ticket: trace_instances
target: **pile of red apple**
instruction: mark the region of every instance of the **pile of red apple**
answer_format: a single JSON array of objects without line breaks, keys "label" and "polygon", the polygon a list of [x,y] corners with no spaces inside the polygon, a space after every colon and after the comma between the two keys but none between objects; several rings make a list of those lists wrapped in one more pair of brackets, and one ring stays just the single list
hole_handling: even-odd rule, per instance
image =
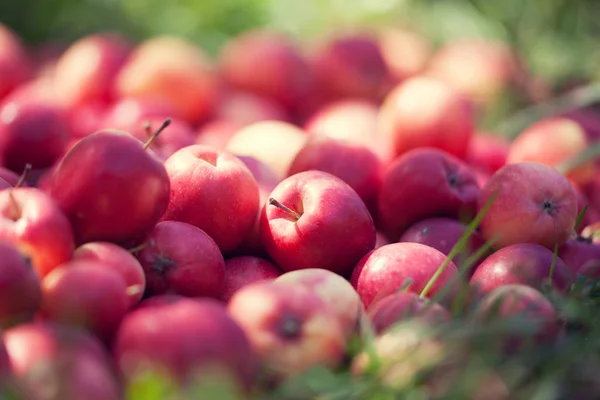
[{"label": "pile of red apple", "polygon": [[[564,337],[564,322],[547,294],[548,287],[566,297],[578,278],[599,278],[600,248],[593,236],[600,223],[600,164],[593,159],[565,172],[557,169],[600,137],[600,117],[585,110],[537,121],[511,142],[477,128],[478,115],[504,91],[523,88],[523,63],[504,45],[478,39],[460,39],[436,49],[416,33],[389,29],[374,34],[348,33],[322,39],[317,47],[305,48],[283,35],[263,30],[245,33],[229,41],[215,61],[181,37],[155,37],[135,45],[117,34],[94,34],[62,48],[27,49],[15,33],[0,25],[0,325],[3,330],[0,351],[1,387],[30,400],[120,399],[146,373],[165,377],[181,388],[225,378],[245,398],[272,390],[314,367],[350,370],[358,378],[367,371],[373,352],[348,352],[354,339],[371,344],[385,362],[379,372],[382,383],[395,387],[408,379],[406,346],[423,351],[419,368],[440,362],[440,348],[424,338],[427,332],[458,319],[477,325],[512,317],[536,323],[530,333],[504,333],[501,348],[508,354],[528,346],[552,345]],[[507,391],[501,383],[487,386]]]}]

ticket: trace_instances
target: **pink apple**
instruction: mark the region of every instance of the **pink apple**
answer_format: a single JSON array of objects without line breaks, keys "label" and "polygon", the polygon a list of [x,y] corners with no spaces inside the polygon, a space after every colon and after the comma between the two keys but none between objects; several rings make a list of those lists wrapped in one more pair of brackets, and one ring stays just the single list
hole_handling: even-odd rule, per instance
[{"label": "pink apple", "polygon": [[261,121],[247,126],[237,131],[228,141],[226,147],[227,150],[237,155],[253,156],[267,165],[277,174],[279,179],[283,179],[287,174],[290,165],[297,154],[304,145],[308,137],[303,130],[290,123],[279,121]]},{"label": "pink apple", "polygon": [[305,100],[313,86],[313,77],[310,68],[293,39],[280,33],[263,28],[245,32],[239,35],[225,45],[219,55],[220,71],[225,82],[233,88],[256,94],[273,100],[288,110],[294,110]]},{"label": "pink apple", "polygon": [[[470,280],[470,284],[475,290],[477,294],[484,295],[501,286],[511,284],[519,284],[528,285],[537,289],[541,288],[543,284],[549,282],[550,275],[553,259],[553,252],[541,245],[530,243],[519,243],[502,248],[489,256],[477,267]],[[560,257],[557,257],[552,275],[552,286],[564,292],[568,291],[571,285],[575,280],[575,275]]]},{"label": "pink apple", "polygon": [[510,147],[510,141],[497,134],[479,131],[475,133],[470,140],[465,157],[465,161],[472,166],[476,167],[484,172],[493,174],[495,172],[506,164]]},{"label": "pink apple", "polygon": [[197,227],[184,222],[172,221],[162,221],[155,226],[146,239],[146,244],[136,255],[145,272],[147,283],[147,293],[151,295],[169,292],[192,297],[209,297],[220,298],[225,288],[225,262],[217,244],[209,235]]},{"label": "pink apple", "polygon": [[0,100],[15,88],[30,78],[33,72],[33,67],[29,56],[20,38],[11,30],[5,25],[0,23],[0,76],[2,76],[0,83]]},{"label": "pink apple", "polygon": [[141,265],[135,257],[128,251],[122,247],[109,242],[89,242],[76,248],[73,254],[73,261],[96,261],[100,262],[107,268],[115,271],[121,276],[126,284],[130,307],[136,304],[142,299],[146,286],[146,277]]},{"label": "pink apple", "polygon": [[0,271],[0,326],[4,328],[16,325],[23,322],[31,320],[40,307],[41,301],[41,295],[40,278],[32,267],[25,256],[15,247],[8,242],[0,241],[1,266]]},{"label": "pink apple", "polygon": [[227,307],[229,313],[244,331],[268,374],[280,378],[288,378],[303,372],[312,367],[319,366],[336,367],[341,364],[345,351],[345,335],[333,311],[325,304],[317,294],[302,286],[278,284],[271,281],[262,281],[245,286],[236,292],[230,300]]},{"label": "pink apple", "polygon": [[348,184],[354,190],[366,204],[372,215],[376,215],[377,207],[377,201],[382,181],[383,166],[381,160],[370,150],[364,145],[337,139],[316,136],[310,138],[296,155],[291,164],[288,171],[288,176],[304,171],[315,170],[327,172],[339,178]]},{"label": "pink apple", "polygon": [[248,389],[254,386],[257,377],[258,365],[256,357],[244,332],[227,313],[223,305],[212,299],[172,298],[162,301],[161,300],[166,295],[153,297],[142,302],[138,308],[128,313],[120,326],[114,342],[114,357],[125,382],[130,382],[147,372],[163,373],[181,383],[192,383],[204,373],[221,372],[227,374],[226,378],[234,378],[233,383]]},{"label": "pink apple", "polygon": [[239,290],[243,287],[249,284],[260,281],[269,280],[274,280],[283,274],[280,268],[268,260],[263,258],[251,256],[239,256],[225,260],[225,269],[226,273],[225,284],[225,289],[221,297],[226,303]]},{"label": "pink apple", "polygon": [[80,140],[67,153],[54,171],[49,190],[52,196],[71,221],[78,244],[94,241],[108,241],[121,244],[141,240],[159,220],[167,208],[171,191],[169,178],[163,164],[151,150],[146,150],[144,143],[124,132],[101,130]]},{"label": "pink apple", "polygon": [[423,219],[434,217],[450,217],[468,220],[474,216],[480,190],[477,184],[475,175],[469,167],[463,162],[451,155],[435,148],[418,148],[410,151],[397,158],[384,172],[382,185],[379,195],[378,220],[381,230],[393,241],[397,240],[400,236],[410,225]]},{"label": "pink apple", "polygon": [[81,38],[70,45],[57,60],[52,79],[55,90],[61,104],[71,109],[85,103],[96,101],[109,102],[114,99],[113,86],[113,81],[128,57],[131,46],[123,37],[109,33],[95,33]]},{"label": "pink apple", "polygon": [[176,109],[178,115],[191,123],[195,123],[204,119],[212,112],[216,99],[218,84],[213,68],[207,56],[202,49],[182,37],[163,35],[150,38],[136,46],[115,79],[115,90],[118,97],[142,97],[167,102]]},{"label": "pink apple", "polygon": [[273,120],[288,121],[290,118],[286,109],[273,99],[250,92],[239,90],[229,90],[224,93],[221,100],[217,105],[214,114],[215,119],[230,121],[245,126],[257,122],[268,120]]},{"label": "pink apple", "polygon": [[70,133],[66,115],[55,105],[40,100],[31,99],[8,101],[0,105],[0,164],[15,172],[20,173],[26,164],[30,164],[35,168],[44,168],[50,166],[63,155]]},{"label": "pink apple", "polygon": [[411,30],[393,27],[384,27],[380,32],[378,36],[378,42],[383,58],[392,77],[395,82],[400,82],[423,72],[427,65],[433,51],[433,47],[426,37],[416,32]]},{"label": "pink apple", "polygon": [[[563,162],[569,161],[589,147],[591,143],[582,127],[572,119],[555,117],[542,120],[535,123],[526,129],[511,143],[506,163],[537,162],[557,168]],[[595,160],[590,160],[566,173],[566,177],[581,185],[585,185],[593,179],[597,172]]]},{"label": "pink apple", "polygon": [[[92,101],[72,107],[68,112],[68,119],[71,136],[71,140],[76,140],[91,134],[102,128],[103,128],[103,121],[105,117],[105,114],[108,109],[108,105],[101,101]],[[65,151],[71,148],[68,144]]]},{"label": "pink apple", "polygon": [[236,132],[246,125],[232,121],[223,119],[214,119],[200,126],[196,133],[196,144],[208,145],[220,149],[225,149],[229,140],[234,136]]},{"label": "pink apple", "polygon": [[365,32],[355,32],[336,35],[325,39],[315,50],[311,60],[319,89],[325,93],[326,98],[330,99],[351,98],[362,98],[375,101],[381,100],[390,88],[391,78],[381,50],[374,36]]},{"label": "pink apple", "polygon": [[376,236],[373,220],[366,206],[353,189],[340,179],[328,173],[320,171],[304,171],[284,179],[272,192],[268,203],[264,205],[261,218],[261,236],[266,249],[271,258],[285,271],[312,268],[323,268],[337,273],[343,276],[349,276],[357,262],[367,253],[374,248]]},{"label": "pink apple", "polygon": [[[149,147],[152,150],[163,160],[165,160],[176,151],[182,148],[195,144],[196,140],[194,131],[191,125],[182,119],[170,118],[170,123],[168,129],[165,129],[159,136],[154,139]],[[147,141],[160,126],[164,122],[165,118],[161,117],[150,117],[137,121],[125,130],[143,142]]]},{"label": "pink apple", "polygon": [[292,285],[305,287],[319,296],[324,303],[331,308],[344,333],[348,337],[359,332],[356,331],[359,326],[359,320],[364,310],[361,300],[357,292],[348,281],[339,275],[325,269],[313,268],[287,272],[275,279],[275,283]]},{"label": "pink apple", "polygon": [[437,80],[422,76],[416,76],[405,81],[394,88],[386,97],[381,107],[379,117],[378,126],[385,141],[392,150],[394,156],[400,155],[412,149],[426,146],[438,148],[460,158],[464,157],[467,151],[470,139],[474,132],[475,117],[472,104],[457,91],[451,87]]},{"label": "pink apple", "polygon": [[42,280],[42,296],[41,315],[58,323],[71,325],[89,330],[102,340],[109,341],[129,308],[130,302],[128,297],[126,284],[119,273],[109,268],[101,261],[87,261],[77,260],[63,264],[52,271]]},{"label": "pink apple", "polygon": [[539,163],[525,162],[505,166],[497,171],[489,180],[481,192],[478,205],[480,209],[496,194],[494,202],[483,217],[480,226],[482,236],[487,240],[496,239],[494,246],[498,248],[519,243],[536,243],[552,249],[565,243],[573,231],[577,214],[577,198],[569,181],[553,168]]},{"label": "pink apple", "polygon": [[[372,251],[363,257],[355,268],[350,281],[360,296],[366,309],[373,303],[400,290],[406,285],[408,291],[420,294],[447,257],[444,254],[434,248],[418,243],[405,242],[386,245]],[[448,285],[450,289],[449,295],[453,296],[458,276],[458,269],[454,263],[450,262],[433,285],[427,294],[428,298],[434,296]]]},{"label": "pink apple", "polygon": [[100,123],[100,128],[105,129],[115,129],[126,130],[135,124],[150,118],[163,118],[163,120],[168,117],[175,119],[181,119],[182,117],[177,111],[176,107],[164,99],[160,99],[153,97],[144,98],[134,97],[124,97],[115,101],[108,106]]},{"label": "pink apple", "polygon": [[40,276],[43,277],[59,265],[71,259],[75,246],[72,230],[67,218],[60,209],[57,203],[47,194],[39,189],[23,187],[0,191],[0,240],[9,241],[22,251],[31,261],[32,265]]},{"label": "pink apple", "polygon": [[398,292],[386,296],[372,304],[367,311],[370,320],[377,334],[381,334],[399,322],[415,318],[421,320],[437,325],[451,320],[451,315],[444,307],[439,304],[428,299],[419,297],[419,295],[413,292]]},{"label": "pink apple", "polygon": [[18,386],[23,389],[27,399],[83,399],[112,400],[121,398],[123,389],[113,371],[113,367],[106,351],[96,338],[78,329],[53,323],[30,323],[17,326],[6,331],[3,337]]},{"label": "pink apple", "polygon": [[186,222],[199,228],[208,234],[217,244],[223,253],[231,252],[239,246],[254,224],[259,206],[259,192],[257,182],[243,162],[230,152],[203,145],[192,145],[179,150],[169,157],[165,163],[172,189],[169,205],[162,219]]},{"label": "pink apple", "polygon": [[[449,218],[428,218],[420,221],[414,224],[405,231],[398,241],[401,242],[411,242],[425,244],[438,250],[448,256],[454,247],[465,233],[467,229],[466,225],[457,220]],[[475,231],[470,236],[465,247],[452,260],[459,268],[486,243],[479,233]],[[470,276],[477,266],[489,254],[482,254],[470,267],[466,276]]]}]

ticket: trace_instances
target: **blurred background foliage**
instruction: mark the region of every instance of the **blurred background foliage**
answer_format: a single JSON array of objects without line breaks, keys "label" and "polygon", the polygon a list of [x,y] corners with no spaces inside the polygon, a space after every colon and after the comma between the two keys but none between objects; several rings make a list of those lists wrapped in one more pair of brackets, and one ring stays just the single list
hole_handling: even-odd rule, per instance
[{"label": "blurred background foliage", "polygon": [[[34,0],[0,0],[0,21],[12,27],[28,44],[69,43],[87,34],[100,31],[117,31],[136,41],[158,34],[177,34],[192,40],[214,56],[227,40],[245,30],[260,26],[275,28],[293,35],[302,43],[308,44],[332,32],[346,29],[391,26],[410,28],[425,35],[436,45],[462,36],[480,36],[503,40],[511,45],[524,60],[532,75],[540,77],[555,90],[600,80],[600,0],[315,0]],[[488,121],[497,121],[515,110],[514,101],[507,100],[512,106],[500,103],[488,116]]]}]

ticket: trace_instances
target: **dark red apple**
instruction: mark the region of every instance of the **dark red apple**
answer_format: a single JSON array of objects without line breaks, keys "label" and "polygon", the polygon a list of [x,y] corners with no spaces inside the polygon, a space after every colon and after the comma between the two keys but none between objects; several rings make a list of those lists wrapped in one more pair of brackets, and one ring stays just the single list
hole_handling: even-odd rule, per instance
[{"label": "dark red apple", "polygon": [[432,148],[418,148],[410,151],[397,158],[384,172],[382,185],[379,195],[378,221],[380,225],[380,229],[393,241],[397,240],[400,236],[410,225],[423,219],[434,217],[451,217],[467,221],[475,215],[480,190],[473,172],[465,163],[453,156],[438,149]]},{"label": "dark red apple", "polygon": [[251,283],[266,280],[273,280],[283,274],[283,271],[273,263],[263,258],[248,256],[240,256],[225,260],[225,268],[226,274],[224,291],[221,297],[226,302],[241,288]]},{"label": "dark red apple", "polygon": [[291,176],[283,180],[272,192],[268,203],[264,205],[261,218],[261,236],[267,252],[279,267],[286,271],[310,268],[323,268],[344,276],[349,276],[357,262],[375,246],[376,234],[373,220],[366,206],[353,189],[340,179],[328,173],[320,171],[304,171]]},{"label": "dark red apple", "polygon": [[208,117],[213,110],[218,89],[218,84],[213,67],[205,52],[199,47],[182,37],[167,35],[159,35],[147,39],[135,47],[115,79],[115,90],[119,98],[132,97],[138,97],[158,100],[169,103],[176,111],[176,115],[191,123],[195,123]]},{"label": "dark red apple", "polygon": [[347,140],[342,140],[319,136],[310,138],[296,155],[291,164],[288,171],[288,176],[304,171],[315,170],[327,172],[339,178],[348,184],[360,197],[366,204],[372,215],[376,215],[377,209],[377,199],[381,186],[382,180],[383,166],[379,157],[364,145],[353,143]]},{"label": "dark red apple", "polygon": [[345,335],[332,310],[314,292],[300,285],[275,283],[271,281],[262,281],[247,285],[235,293],[228,303],[227,310],[232,317],[243,329],[264,367],[267,374],[276,378],[289,378],[317,366],[337,367],[341,364],[345,351]]},{"label": "dark red apple", "polygon": [[[114,356],[121,373],[128,383],[149,370],[155,372],[163,372],[183,383],[192,383],[205,373],[220,372],[227,374],[226,378],[233,378],[233,383],[249,389],[254,385],[258,371],[257,358],[244,332],[228,314],[222,304],[212,299],[172,299],[163,302],[159,301],[162,295],[143,301],[137,309],[129,312],[120,326],[114,342]],[[151,300],[154,304],[144,305]]]},{"label": "dark red apple", "polygon": [[6,182],[9,186],[13,187],[16,186],[19,181],[20,176],[16,173],[6,168],[2,167],[0,167],[0,179],[1,179]]},{"label": "dark red apple", "polygon": [[68,220],[56,203],[48,194],[39,189],[19,187],[0,192],[0,240],[5,240],[10,242],[20,249],[31,261],[32,265],[42,278],[57,266],[71,259],[75,247],[72,230]]},{"label": "dark red apple", "polygon": [[31,164],[33,168],[44,168],[50,166],[63,155],[70,133],[66,116],[62,110],[56,106],[47,102],[33,99],[8,101],[0,105],[0,164],[17,173],[21,172],[27,164]]},{"label": "dark red apple", "polygon": [[438,148],[460,158],[464,157],[467,152],[470,139],[474,132],[475,118],[474,111],[471,103],[457,91],[451,87],[437,80],[422,76],[416,76],[405,81],[394,88],[386,97],[380,109],[378,127],[393,155],[398,156],[412,149],[426,146]]},{"label": "dark red apple", "polygon": [[509,284],[498,287],[486,295],[477,306],[474,317],[478,323],[492,323],[501,320],[509,323],[507,331],[501,338],[501,346],[505,352],[514,352],[523,347],[528,341],[533,344],[542,344],[552,343],[558,336],[561,330],[556,310],[550,301],[539,291],[527,285],[515,284]]},{"label": "dark red apple", "polygon": [[[429,218],[418,222],[409,227],[402,235],[398,241],[401,242],[411,242],[425,244],[438,250],[448,256],[453,248],[465,233],[467,229],[466,225],[457,220],[449,218]],[[452,260],[459,268],[474,254],[485,244],[485,241],[476,230],[470,236],[465,247]],[[467,272],[467,276],[470,276],[477,266],[488,254],[483,254],[477,259],[476,259]]]},{"label": "dark red apple", "polygon": [[575,239],[570,239],[563,245],[559,247],[558,255],[572,272],[578,274],[591,278],[596,278],[600,276],[600,245],[593,242],[591,238],[578,235]]},{"label": "dark red apple", "polygon": [[426,298],[422,298],[417,294],[413,292],[398,292],[386,296],[372,304],[367,311],[370,320],[377,334],[381,334],[385,331],[399,322],[411,319],[421,319],[433,324],[434,326],[451,320],[451,315],[443,306]]},{"label": "dark red apple", "polygon": [[26,399],[37,400],[55,400],[80,399],[113,400],[122,398],[122,389],[107,353],[100,342],[93,336],[73,327],[50,323],[30,323],[11,328],[4,333],[3,338],[18,385],[23,391]]},{"label": "dark red apple", "polygon": [[89,242],[76,248],[73,254],[73,261],[96,261],[100,262],[107,268],[115,271],[121,276],[126,284],[130,307],[136,304],[141,300],[146,288],[146,277],[142,268],[138,260],[128,251],[122,247],[109,242]]},{"label": "dark red apple", "polygon": [[379,101],[385,96],[391,85],[391,77],[377,40],[374,36],[365,32],[356,32],[336,35],[326,39],[316,48],[312,58],[312,63],[319,89],[325,93],[327,99],[354,98],[361,98],[375,101]]},{"label": "dark red apple", "polygon": [[292,39],[280,33],[263,28],[245,32],[231,40],[224,46],[219,56],[220,66],[220,71],[226,83],[234,88],[256,94],[273,100],[288,110],[292,110],[298,107],[306,98],[312,89],[314,80],[310,68],[296,44]]},{"label": "dark red apple", "polygon": [[[535,243],[519,243],[502,248],[489,256],[477,267],[470,280],[470,284],[479,295],[486,295],[496,288],[507,284],[521,284],[540,289],[544,283],[548,283],[553,260],[553,252],[545,247]],[[560,257],[557,256],[552,276],[552,286],[561,291],[566,292],[575,281],[575,274]]]},{"label": "dark red apple", "polygon": [[61,265],[48,274],[42,281],[42,296],[41,315],[58,323],[71,325],[89,330],[102,340],[109,341],[125,315],[130,305],[126,284],[121,275],[108,267],[101,261],[88,261],[76,260]]},{"label": "dark red apple", "polygon": [[[407,284],[407,291],[420,294],[447,257],[439,251],[431,247],[418,243],[405,242],[386,245],[372,251],[362,258],[354,270],[350,281],[359,294],[366,308],[376,301],[399,291]],[[458,269],[454,263],[450,262],[428,292],[426,297],[431,297],[448,285],[450,285],[449,295],[453,295],[458,276]]]},{"label": "dark red apple", "polygon": [[495,239],[494,246],[499,248],[518,243],[536,243],[552,249],[565,243],[572,234],[577,216],[577,198],[569,181],[552,167],[532,162],[525,162],[507,165],[496,172],[482,189],[478,204],[480,210],[495,196],[493,203],[484,216],[480,225],[482,236],[487,240]]},{"label": "dark red apple", "polygon": [[126,243],[143,239],[159,220],[167,208],[171,191],[169,178],[163,164],[156,155],[139,140],[124,132],[103,130],[83,138],[66,154],[54,172],[49,191],[53,197],[71,221],[78,244],[94,241],[108,241],[118,243]]},{"label": "dark red apple", "polygon": [[136,255],[145,272],[147,283],[146,289],[148,294],[152,295],[170,292],[192,297],[207,297],[220,298],[225,288],[226,273],[224,260],[218,246],[210,236],[198,227],[187,223],[175,221],[162,221],[155,226],[146,239],[146,244]]},{"label": "dark red apple", "polygon": [[28,259],[21,253],[14,246],[7,242],[0,241],[0,327],[4,328],[31,320],[40,307],[41,301],[41,295],[40,278],[30,264]]},{"label": "dark red apple", "polygon": [[11,30],[5,25],[0,23],[0,75],[2,78],[0,81],[0,100],[14,89],[29,79],[33,72],[33,66],[30,57],[25,48],[20,38]]},{"label": "dark red apple", "polygon": [[72,109],[83,104],[95,101],[109,102],[114,100],[113,81],[128,57],[131,47],[127,40],[123,37],[112,33],[96,33],[81,38],[70,45],[57,60],[52,78],[59,101],[67,108]]},{"label": "dark red apple", "polygon": [[259,207],[259,192],[257,182],[243,162],[230,152],[203,145],[192,145],[179,150],[166,160],[165,165],[171,184],[171,196],[169,205],[162,219],[186,222],[199,228],[208,234],[217,244],[223,253],[231,252],[239,246],[252,227]]}]

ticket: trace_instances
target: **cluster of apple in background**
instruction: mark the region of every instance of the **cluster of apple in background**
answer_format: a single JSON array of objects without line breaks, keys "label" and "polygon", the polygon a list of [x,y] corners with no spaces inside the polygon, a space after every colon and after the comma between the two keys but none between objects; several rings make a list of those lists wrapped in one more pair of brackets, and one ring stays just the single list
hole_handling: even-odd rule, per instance
[{"label": "cluster of apple in background", "polygon": [[[64,49],[36,52],[26,49],[15,34],[0,26],[0,324],[4,329],[0,365],[3,377],[28,399],[118,399],[127,385],[148,366],[183,384],[215,373],[227,375],[242,390],[255,391],[259,381],[274,384],[321,364],[335,369],[346,363],[348,342],[368,323],[376,330],[375,347],[385,358],[396,344],[413,341],[417,331],[389,330],[394,323],[411,318],[437,325],[451,319],[451,307],[461,298],[475,309],[469,318],[488,322],[494,302],[501,299],[501,316],[521,315],[540,321],[535,336],[537,343],[559,339],[562,328],[554,306],[540,291],[546,281],[565,294],[579,275],[595,278],[600,249],[593,236],[600,217],[600,176],[595,159],[562,174],[553,168],[584,150],[600,136],[600,117],[586,109],[536,122],[511,143],[496,134],[477,130],[477,114],[509,87],[523,87],[522,62],[504,45],[481,39],[460,39],[436,49],[416,33],[388,28],[376,34],[346,33],[323,40],[309,50],[272,31],[251,31],[230,40],[216,60],[210,60],[201,49],[177,37],[154,37],[136,45],[117,35],[104,33],[85,37]],[[461,254],[445,260],[480,211],[482,218]],[[350,361],[352,370],[359,375],[369,362],[364,352]],[[393,373],[383,376],[391,386],[400,381]],[[575,229],[577,216],[587,206],[582,225]],[[513,349],[519,338],[507,337],[507,346]]]}]

